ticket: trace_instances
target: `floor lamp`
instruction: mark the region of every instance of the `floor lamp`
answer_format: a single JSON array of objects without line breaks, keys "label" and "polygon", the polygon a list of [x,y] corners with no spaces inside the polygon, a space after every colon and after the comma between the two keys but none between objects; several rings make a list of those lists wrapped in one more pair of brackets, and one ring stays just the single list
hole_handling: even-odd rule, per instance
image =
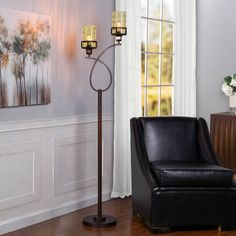
[{"label": "floor lamp", "polygon": [[[126,21],[126,12],[114,11],[112,14],[112,23],[111,34],[116,37],[116,43],[111,45],[106,48],[96,57],[91,57],[93,49],[97,49],[96,32],[96,25],[83,25],[83,40],[81,43],[81,47],[86,50],[87,55],[86,59],[94,60],[93,66],[92,66],[89,78],[89,82],[92,89],[97,93],[98,99],[98,194],[97,211],[97,215],[92,215],[88,216],[83,219],[83,224],[86,226],[97,227],[97,228],[114,226],[117,222],[115,217],[107,215],[102,215],[102,98],[103,92],[107,91],[111,87],[112,83],[112,73],[110,69],[106,63],[101,60],[101,58],[105,52],[114,47],[121,45],[122,37],[127,34]],[[109,73],[109,81],[108,85],[104,88],[96,88],[93,84],[93,73],[97,63],[102,64]]]}]

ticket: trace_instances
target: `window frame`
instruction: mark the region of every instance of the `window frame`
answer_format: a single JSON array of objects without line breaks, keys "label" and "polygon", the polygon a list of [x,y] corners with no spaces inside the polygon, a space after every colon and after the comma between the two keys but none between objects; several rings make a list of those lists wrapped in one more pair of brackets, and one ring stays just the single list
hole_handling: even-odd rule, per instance
[{"label": "window frame", "polygon": [[[142,80],[141,86],[144,103],[144,105],[142,101],[142,115],[147,117],[148,105],[148,88],[157,88],[158,90],[157,97],[158,95],[158,112],[155,116],[161,116],[161,93],[163,88],[171,87],[172,89],[171,113],[172,116],[174,113],[174,108],[175,104],[174,100],[175,94],[175,75],[174,71],[175,65],[175,28],[176,20],[174,15],[173,21],[171,20],[164,19],[163,12],[163,1],[165,0],[160,0],[160,18],[149,17],[149,2],[152,0],[146,0],[147,2],[146,16],[141,15],[141,20],[145,20],[146,28],[145,47],[145,51],[141,50],[141,59],[144,55],[145,59],[145,75],[144,84]],[[159,47],[159,51],[155,52],[149,51],[148,47],[149,37],[149,21],[158,22],[160,25],[160,31],[159,40],[160,38]],[[148,78],[149,76],[148,71],[148,67],[149,55],[157,55],[159,64],[158,69],[158,84],[153,83],[153,84],[148,83]],[[172,52],[163,52],[163,47],[162,49],[163,43],[163,23],[168,23],[172,25],[173,39],[173,48]],[[172,83],[168,84],[162,84],[162,67],[163,55],[170,56],[172,60]],[[175,11],[175,3],[174,5],[174,13]]]}]

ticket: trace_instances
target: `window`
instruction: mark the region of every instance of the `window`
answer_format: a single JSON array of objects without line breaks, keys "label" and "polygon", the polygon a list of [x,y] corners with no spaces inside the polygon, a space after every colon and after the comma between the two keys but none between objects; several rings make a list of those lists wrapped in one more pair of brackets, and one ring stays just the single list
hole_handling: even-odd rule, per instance
[{"label": "window", "polygon": [[174,100],[174,79],[173,74],[174,52],[174,29],[175,25],[174,18],[174,0],[141,0],[141,59],[142,81],[142,110],[143,116],[164,116],[173,114]]}]

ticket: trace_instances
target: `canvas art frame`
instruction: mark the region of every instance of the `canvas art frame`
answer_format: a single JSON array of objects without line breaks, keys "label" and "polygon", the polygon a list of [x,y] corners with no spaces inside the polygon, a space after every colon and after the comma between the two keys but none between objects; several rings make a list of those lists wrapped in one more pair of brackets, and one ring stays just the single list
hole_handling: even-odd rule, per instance
[{"label": "canvas art frame", "polygon": [[4,8],[0,8],[0,108],[39,105],[49,104],[51,101],[51,89],[50,85],[51,69],[51,20],[50,16]]}]

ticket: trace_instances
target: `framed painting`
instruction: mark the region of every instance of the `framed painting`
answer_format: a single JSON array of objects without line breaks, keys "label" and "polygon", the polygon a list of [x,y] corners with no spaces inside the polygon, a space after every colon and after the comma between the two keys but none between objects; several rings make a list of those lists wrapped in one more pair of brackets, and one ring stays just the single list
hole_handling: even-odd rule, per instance
[{"label": "framed painting", "polygon": [[48,104],[51,102],[50,75],[51,48],[50,23],[50,18],[51,17],[32,13],[13,10],[4,8],[0,8],[0,108]]}]

